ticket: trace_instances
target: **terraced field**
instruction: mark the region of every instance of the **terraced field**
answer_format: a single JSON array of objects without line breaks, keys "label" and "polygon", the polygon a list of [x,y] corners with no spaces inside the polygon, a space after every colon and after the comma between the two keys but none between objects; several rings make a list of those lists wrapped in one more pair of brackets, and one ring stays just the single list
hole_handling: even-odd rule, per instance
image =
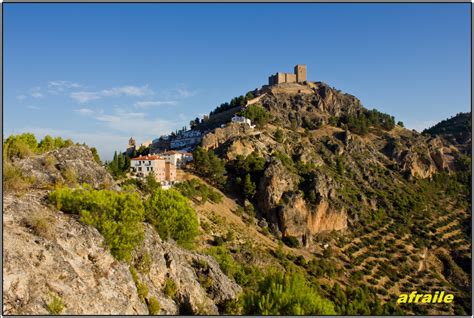
[{"label": "terraced field", "polygon": [[[455,209],[451,206],[447,206],[447,210],[443,210],[432,217],[416,219],[413,225],[418,230],[410,232],[418,235],[406,233],[398,226],[396,220],[387,218],[379,222],[357,228],[349,234],[340,237],[336,242],[337,259],[341,262],[346,270],[347,281],[342,282],[348,285],[360,281],[369,286],[384,301],[397,300],[399,293],[408,293],[414,290],[423,293],[439,291],[451,292],[460,295],[459,289],[452,285],[440,271],[443,266],[434,260],[433,255],[444,254],[454,256],[461,260],[471,260],[471,249],[470,240],[465,229],[465,224],[470,221],[470,216],[465,210]],[[450,304],[422,305],[404,305],[406,310],[419,314],[441,313],[454,313],[453,303]]]}]

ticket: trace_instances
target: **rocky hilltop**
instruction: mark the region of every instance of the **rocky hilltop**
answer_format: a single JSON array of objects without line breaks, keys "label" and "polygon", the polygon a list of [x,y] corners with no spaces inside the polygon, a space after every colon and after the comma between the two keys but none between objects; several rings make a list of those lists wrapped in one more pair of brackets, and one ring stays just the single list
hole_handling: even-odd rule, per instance
[{"label": "rocky hilltop", "polygon": [[[376,194],[381,190],[389,191],[395,187],[399,188],[413,178],[429,178],[439,171],[455,171],[455,160],[459,154],[459,149],[447,140],[437,136],[427,136],[394,124],[390,127],[384,127],[384,120],[394,120],[388,115],[368,112],[356,97],[341,92],[323,83],[305,83],[307,84],[287,83],[262,88],[258,93],[258,102],[271,117],[267,124],[253,130],[249,126],[231,123],[206,135],[202,143],[203,148],[214,150],[229,162],[240,156],[247,157],[251,152],[264,157],[267,163],[261,177],[256,180],[257,191],[255,201],[266,219],[277,225],[284,236],[296,236],[304,245],[309,242],[308,237],[320,232],[345,229],[364,213],[369,213],[382,209],[393,209],[392,205]],[[370,120],[370,116],[378,116],[365,133],[357,133],[357,120]]]},{"label": "rocky hilltop", "polygon": [[[120,191],[107,171],[95,162],[89,149],[84,146],[70,146],[25,159],[15,161],[13,165],[19,168],[26,177],[34,180],[26,192],[6,192],[3,199],[3,298],[3,314],[49,314],[47,305],[51,300],[51,294],[58,295],[64,304],[64,314],[148,314],[147,301],[154,296],[160,304],[160,314],[194,314],[199,313],[218,314],[218,304],[237,297],[242,288],[224,275],[214,258],[181,248],[171,241],[163,241],[150,225],[145,224],[145,238],[141,248],[135,251],[133,257],[136,261],[147,255],[146,271],[138,272],[134,278],[125,262],[117,261],[105,246],[104,238],[96,229],[81,222],[78,216],[61,212],[45,200],[50,189],[57,185],[87,182],[98,188],[112,187]],[[175,292],[171,296],[164,293],[164,286],[169,278],[175,283]],[[137,278],[148,291],[146,298],[142,299],[135,282]],[[203,287],[200,280],[203,275],[213,282],[212,286]]]}]

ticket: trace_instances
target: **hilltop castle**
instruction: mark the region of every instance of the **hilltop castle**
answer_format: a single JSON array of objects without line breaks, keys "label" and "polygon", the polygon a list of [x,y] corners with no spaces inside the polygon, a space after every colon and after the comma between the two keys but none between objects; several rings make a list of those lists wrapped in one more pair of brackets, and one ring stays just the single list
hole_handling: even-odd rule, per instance
[{"label": "hilltop castle", "polygon": [[294,67],[294,73],[283,73],[279,72],[274,75],[269,76],[269,85],[273,85],[283,83],[301,83],[305,81],[306,81],[306,65],[299,64]]}]

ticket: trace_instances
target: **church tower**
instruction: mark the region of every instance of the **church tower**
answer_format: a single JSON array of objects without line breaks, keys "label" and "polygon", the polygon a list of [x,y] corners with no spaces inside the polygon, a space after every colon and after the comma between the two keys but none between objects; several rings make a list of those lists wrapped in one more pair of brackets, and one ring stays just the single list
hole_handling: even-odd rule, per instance
[{"label": "church tower", "polygon": [[129,147],[135,147],[136,145],[136,143],[135,138],[134,140],[132,136],[129,140]]}]

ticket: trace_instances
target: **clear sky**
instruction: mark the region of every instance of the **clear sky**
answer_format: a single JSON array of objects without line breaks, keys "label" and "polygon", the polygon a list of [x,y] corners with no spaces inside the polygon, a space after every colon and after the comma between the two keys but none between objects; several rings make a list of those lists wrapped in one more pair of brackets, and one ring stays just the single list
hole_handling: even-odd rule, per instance
[{"label": "clear sky", "polygon": [[410,128],[420,130],[452,115],[470,110],[470,4],[7,4],[4,8],[4,136],[31,130],[40,138],[46,134],[68,138],[97,147],[103,158],[110,159],[115,149],[124,150],[131,135],[140,142],[188,125],[190,120],[207,113],[220,104],[265,84],[269,75],[278,71],[291,72],[295,63],[308,64],[308,80],[321,81],[360,98],[364,106],[392,114]]}]

